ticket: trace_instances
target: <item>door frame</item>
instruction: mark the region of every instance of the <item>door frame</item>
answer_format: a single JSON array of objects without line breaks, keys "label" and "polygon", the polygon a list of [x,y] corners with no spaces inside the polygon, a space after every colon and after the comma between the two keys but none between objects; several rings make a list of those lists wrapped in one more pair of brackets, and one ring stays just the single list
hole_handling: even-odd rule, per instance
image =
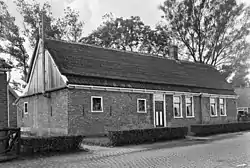
[{"label": "door frame", "polygon": [[[163,118],[164,122],[164,127],[167,127],[167,116],[166,107],[166,103],[165,99],[166,101],[165,94],[157,93],[155,94],[153,94],[153,114],[154,112],[153,116],[154,124],[154,128],[156,128],[156,120],[155,105],[155,101],[163,101],[163,106],[164,120]],[[157,95],[163,95],[163,100],[155,100],[155,95],[159,94]]]}]

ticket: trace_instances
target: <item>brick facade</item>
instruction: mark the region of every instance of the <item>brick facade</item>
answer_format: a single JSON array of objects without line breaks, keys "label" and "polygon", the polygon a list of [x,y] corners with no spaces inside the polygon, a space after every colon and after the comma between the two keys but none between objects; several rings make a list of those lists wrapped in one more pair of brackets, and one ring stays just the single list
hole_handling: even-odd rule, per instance
[{"label": "brick facade", "polygon": [[16,105],[12,104],[15,102],[16,98],[9,90],[9,109],[10,115],[9,113],[10,117],[10,127],[17,127],[17,109]]},{"label": "brick facade", "polygon": [[7,127],[8,125],[8,119],[7,102],[7,74],[2,72],[0,72],[0,82],[1,80],[0,89],[0,110],[1,108],[0,115],[0,128]]},{"label": "brick facade", "polygon": [[[154,128],[153,94],[124,93],[120,92],[97,91],[89,90],[85,90],[69,89],[69,105],[68,109],[69,121],[69,134],[98,134],[107,133],[108,130],[121,130],[150,128]],[[173,95],[165,95],[166,106],[167,122],[167,126],[171,127],[182,126],[189,126],[193,124],[224,123],[231,122],[236,120],[236,105],[234,99],[227,99],[226,102],[227,116],[220,116],[219,111],[219,106],[217,106],[218,116],[216,117],[210,117],[210,107],[209,98],[207,97],[193,96],[194,106],[194,117],[190,118],[186,117],[186,110],[185,97],[186,96],[182,95],[182,108],[183,118],[174,118],[173,113]],[[103,105],[104,111],[97,113],[91,112],[91,96],[103,96]],[[137,98],[143,98],[147,100],[147,113],[137,113]]]},{"label": "brick facade", "polygon": [[[22,118],[19,124],[22,127],[30,127],[32,131],[39,132],[39,134],[74,134],[95,135],[107,133],[110,130],[122,130],[137,129],[154,128],[153,94],[141,93],[131,93],[95,90],[73,89],[65,89],[63,90],[51,92],[51,98],[47,98],[42,95],[39,95],[23,98],[19,101],[18,116]],[[173,113],[173,95],[165,95],[167,119],[167,127],[185,126],[189,126],[193,124],[224,123],[231,122],[236,120],[236,104],[235,99],[227,99],[226,102],[227,116],[219,116],[219,106],[218,109],[218,117],[210,117],[210,109],[209,98],[207,97],[193,96],[194,108],[194,118],[186,118],[186,111],[185,96],[182,94],[182,108],[183,118],[174,118]],[[91,96],[100,96],[103,100],[103,112],[91,112]],[[137,99],[139,98],[146,99],[147,113],[137,113]],[[29,112],[28,114],[22,114],[23,104],[25,101],[29,102],[28,106]]]},{"label": "brick facade", "polygon": [[[99,91],[94,91],[71,89],[69,92],[69,134],[98,134],[107,133],[108,130],[124,130],[141,128],[152,128],[153,126],[152,100],[152,95],[148,94],[128,93],[115,92]],[[96,112],[98,113],[91,112],[91,96],[103,96],[103,112]],[[147,103],[147,113],[137,113],[137,98],[141,98],[146,99]]]}]

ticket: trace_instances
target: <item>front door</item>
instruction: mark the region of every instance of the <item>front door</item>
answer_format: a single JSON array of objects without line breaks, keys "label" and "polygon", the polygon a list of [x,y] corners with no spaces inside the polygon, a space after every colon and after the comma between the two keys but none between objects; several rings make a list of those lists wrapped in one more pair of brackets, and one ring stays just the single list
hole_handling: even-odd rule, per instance
[{"label": "front door", "polygon": [[164,127],[164,101],[155,101],[155,123],[156,127]]}]

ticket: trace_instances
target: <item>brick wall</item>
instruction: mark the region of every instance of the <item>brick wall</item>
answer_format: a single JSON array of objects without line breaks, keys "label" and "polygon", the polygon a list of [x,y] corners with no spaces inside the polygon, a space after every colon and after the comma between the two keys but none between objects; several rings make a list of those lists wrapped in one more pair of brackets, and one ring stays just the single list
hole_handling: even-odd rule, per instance
[{"label": "brick wall", "polygon": [[206,124],[221,123],[226,123],[236,121],[236,112],[237,114],[236,105],[236,100],[234,99],[226,99],[226,108],[227,116],[220,116],[219,109],[219,100],[217,97],[217,116],[211,117],[210,114],[210,98],[208,97],[202,97],[202,123]]},{"label": "brick wall", "polygon": [[7,127],[8,125],[8,120],[7,103],[7,77],[6,73],[4,73],[0,72],[0,82],[1,80],[0,89],[0,111],[1,109],[0,114],[0,128]]},{"label": "brick wall", "polygon": [[[115,92],[99,91],[94,91],[71,89],[69,92],[69,134],[98,134],[105,133],[109,130],[122,130],[142,128],[153,128],[153,118],[152,99],[152,95],[148,94],[128,93]],[[91,96],[103,96],[103,105],[104,111],[96,113],[91,112]],[[147,103],[147,113],[137,113],[137,98],[142,98],[146,99]]]},{"label": "brick wall", "polygon": [[[32,131],[30,132],[36,133],[40,135],[49,134],[57,134],[59,135],[68,133],[68,117],[67,113],[68,101],[68,91],[69,90],[65,89],[63,90],[55,91],[50,94],[51,98],[47,98],[40,94],[40,95],[31,96],[29,97],[21,98],[18,103],[18,126],[28,128]],[[24,102],[28,102],[28,113],[24,115]]]},{"label": "brick wall", "polygon": [[10,120],[10,127],[17,127],[17,107],[14,105],[12,104],[15,102],[16,98],[10,91],[9,94],[9,104]]},{"label": "brick wall", "polygon": [[[236,121],[236,100],[234,99],[226,99],[226,106],[227,116],[220,116],[219,111],[219,107],[218,105],[217,108],[218,116],[214,117],[210,117],[210,102],[209,97],[204,97],[200,98],[199,96],[195,96],[193,97],[194,103],[194,118],[188,118],[186,117],[186,113],[185,96],[182,96],[182,108],[183,118],[174,118],[173,113],[173,96],[169,95],[166,95],[166,107],[168,116],[167,117],[167,122],[168,126],[173,126],[171,127],[180,126],[189,126],[193,124],[199,124],[203,123],[205,124],[222,123],[226,123]],[[217,105],[219,104],[219,99],[217,99]]]},{"label": "brick wall", "polygon": [[193,97],[194,105],[194,117],[192,118],[187,118],[186,115],[186,109],[185,100],[185,96],[182,96],[182,110],[183,118],[174,118],[173,109],[173,96],[171,95],[166,95],[166,104],[168,116],[167,120],[168,124],[168,126],[172,127],[181,126],[188,126],[192,124],[200,123],[200,101],[199,97],[195,96]]}]

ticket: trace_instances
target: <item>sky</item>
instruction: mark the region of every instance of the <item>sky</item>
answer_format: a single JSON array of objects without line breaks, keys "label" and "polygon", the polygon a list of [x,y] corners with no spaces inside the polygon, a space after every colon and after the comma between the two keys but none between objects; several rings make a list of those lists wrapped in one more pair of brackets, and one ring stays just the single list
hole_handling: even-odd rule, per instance
[{"label": "sky", "polygon": [[[121,17],[140,16],[143,22],[148,25],[152,26],[152,27],[160,21],[162,13],[158,8],[159,5],[165,1],[163,0],[36,0],[42,4],[47,1],[51,4],[52,8],[52,14],[54,17],[58,17],[62,16],[64,8],[68,6],[72,7],[80,12],[80,20],[85,21],[84,30],[84,36],[88,35],[93,30],[97,28],[102,22],[102,16],[107,13],[113,12],[114,16]],[[17,10],[15,5],[14,0],[4,0],[9,7],[9,11],[16,19],[17,24],[22,27],[22,18]],[[17,80],[18,80],[20,76],[18,72],[13,72],[12,77]],[[250,5],[250,0],[237,0],[246,3]],[[31,55],[32,51],[27,44],[26,46],[25,46]]]},{"label": "sky", "polygon": [[[79,11],[80,13],[80,20],[85,21],[84,31],[84,35],[87,35],[99,25],[100,25],[102,21],[102,17],[104,14],[112,12],[116,16],[120,17],[140,16],[144,23],[153,26],[159,21],[162,13],[158,10],[158,6],[165,0],[36,0],[42,4],[47,1],[51,4],[52,8],[52,12],[53,16],[58,17],[62,16],[63,10],[67,5]],[[17,11],[13,0],[4,0],[7,4],[9,8],[10,13],[15,16],[18,24],[22,25],[22,19],[20,15]]]}]

